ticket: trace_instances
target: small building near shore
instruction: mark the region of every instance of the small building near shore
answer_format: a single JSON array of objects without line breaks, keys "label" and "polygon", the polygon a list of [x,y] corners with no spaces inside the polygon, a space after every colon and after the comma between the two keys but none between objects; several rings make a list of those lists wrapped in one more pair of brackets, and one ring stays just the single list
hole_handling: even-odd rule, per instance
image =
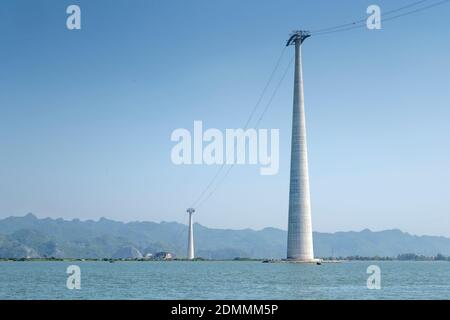
[{"label": "small building near shore", "polygon": [[172,253],[168,252],[158,252],[154,254],[153,257],[154,260],[171,260],[175,257],[174,256]]}]

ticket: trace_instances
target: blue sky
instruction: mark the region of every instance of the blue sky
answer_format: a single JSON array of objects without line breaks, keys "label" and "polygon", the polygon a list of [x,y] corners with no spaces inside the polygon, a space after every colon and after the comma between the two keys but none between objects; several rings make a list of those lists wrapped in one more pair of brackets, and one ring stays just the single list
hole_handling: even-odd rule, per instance
[{"label": "blue sky", "polygon": [[[378,4],[385,12],[413,1],[268,1],[91,1],[36,1],[6,0],[0,4],[0,213],[0,218],[32,212],[41,217],[96,219],[102,216],[118,220],[187,221],[186,207],[190,205],[218,169],[214,166],[175,166],[170,159],[172,131],[177,128],[192,128],[194,120],[202,120],[206,128],[238,128],[243,126],[263,87],[290,32],[295,29],[316,29],[348,22],[366,16],[367,5]],[[381,30],[362,29],[308,39],[303,47],[303,55],[313,222],[313,230],[330,232],[350,230],[398,228],[416,234],[450,235],[450,89],[450,3],[440,7],[384,23]],[[288,197],[290,131],[292,107],[293,68],[284,81],[260,127],[280,129],[280,172],[274,176],[260,176],[258,166],[238,166],[196,215],[195,220],[207,226],[223,228],[261,228],[271,226],[286,229]],[[66,6],[77,3],[82,9],[82,30],[66,30]],[[290,47],[283,57],[281,69],[285,68],[294,52]]]}]

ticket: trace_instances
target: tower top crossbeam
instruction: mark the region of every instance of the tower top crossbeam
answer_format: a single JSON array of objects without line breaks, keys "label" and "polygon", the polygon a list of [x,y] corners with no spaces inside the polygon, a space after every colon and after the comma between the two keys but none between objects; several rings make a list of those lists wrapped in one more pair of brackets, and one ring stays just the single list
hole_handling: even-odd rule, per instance
[{"label": "tower top crossbeam", "polygon": [[305,39],[311,36],[310,32],[309,31],[301,30],[297,30],[292,32],[286,44],[286,46],[289,46],[299,42],[301,45]]}]

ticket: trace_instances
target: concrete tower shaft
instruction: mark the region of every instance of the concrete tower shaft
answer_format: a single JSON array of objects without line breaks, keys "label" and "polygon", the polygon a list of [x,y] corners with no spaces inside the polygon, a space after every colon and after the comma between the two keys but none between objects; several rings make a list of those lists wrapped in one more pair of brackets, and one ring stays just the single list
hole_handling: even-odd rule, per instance
[{"label": "concrete tower shaft", "polygon": [[291,153],[290,182],[289,201],[288,235],[287,248],[287,259],[306,262],[314,261],[312,229],[309,181],[307,153],[306,126],[304,106],[303,80],[302,67],[301,46],[304,40],[309,37],[309,33],[304,31],[295,31],[286,44],[295,46],[295,68],[294,81],[293,106]]},{"label": "concrete tower shaft", "polygon": [[193,213],[196,211],[192,208],[188,208],[187,211],[189,215],[189,220],[188,243],[188,247],[187,258],[191,260],[194,259],[195,255],[194,254],[194,244],[193,225]]}]

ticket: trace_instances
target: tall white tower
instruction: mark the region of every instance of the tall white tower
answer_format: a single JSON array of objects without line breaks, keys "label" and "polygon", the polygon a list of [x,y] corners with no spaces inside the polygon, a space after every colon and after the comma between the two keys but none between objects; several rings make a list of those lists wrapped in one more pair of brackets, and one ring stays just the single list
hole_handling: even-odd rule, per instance
[{"label": "tall white tower", "polygon": [[306,127],[305,122],[304,101],[302,67],[301,54],[301,46],[304,40],[311,35],[305,31],[295,31],[287,42],[287,46],[291,45],[295,45],[295,68],[294,81],[293,104],[291,153],[290,181],[289,202],[288,234],[287,245],[287,259],[304,262],[313,262],[314,260],[311,216],[310,199],[309,180],[307,154]]},{"label": "tall white tower", "polygon": [[189,226],[188,243],[188,247],[187,258],[190,260],[194,259],[194,244],[193,225],[193,213],[196,211],[192,208],[188,208],[187,211],[189,214]]}]

